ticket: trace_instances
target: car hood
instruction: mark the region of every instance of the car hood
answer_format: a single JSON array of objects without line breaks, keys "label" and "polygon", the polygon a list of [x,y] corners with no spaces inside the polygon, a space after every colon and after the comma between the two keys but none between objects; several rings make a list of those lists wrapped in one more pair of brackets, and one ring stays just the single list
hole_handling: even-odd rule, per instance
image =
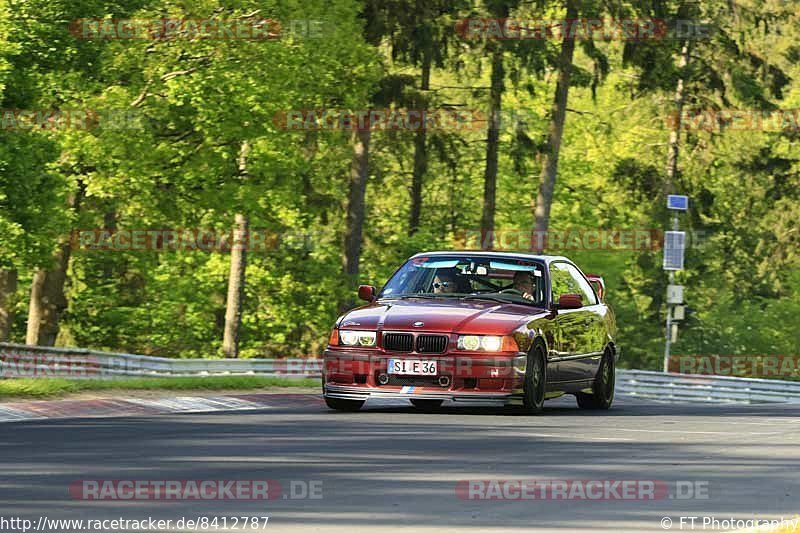
[{"label": "car hood", "polygon": [[477,300],[423,299],[410,298],[402,300],[385,300],[352,310],[341,318],[339,326],[345,329],[353,329],[455,333],[485,334],[500,335],[511,333],[519,326],[538,316],[548,313],[543,309],[528,305]]}]

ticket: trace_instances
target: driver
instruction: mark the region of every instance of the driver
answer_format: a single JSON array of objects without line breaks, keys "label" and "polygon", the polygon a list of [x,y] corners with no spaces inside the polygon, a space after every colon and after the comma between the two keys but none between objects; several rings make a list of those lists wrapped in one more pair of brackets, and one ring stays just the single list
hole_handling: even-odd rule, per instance
[{"label": "driver", "polygon": [[523,297],[529,300],[534,300],[533,292],[534,292],[533,284],[530,272],[526,271],[518,271],[514,274],[513,281],[513,288],[521,293]]},{"label": "driver", "polygon": [[433,281],[433,293],[453,293],[457,292],[455,273],[445,270],[438,270]]}]

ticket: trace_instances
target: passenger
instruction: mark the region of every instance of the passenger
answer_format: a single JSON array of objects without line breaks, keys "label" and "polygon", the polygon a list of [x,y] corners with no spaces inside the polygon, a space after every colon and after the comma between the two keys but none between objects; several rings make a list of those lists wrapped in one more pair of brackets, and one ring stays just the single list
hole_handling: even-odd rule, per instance
[{"label": "passenger", "polygon": [[513,288],[521,293],[522,293],[523,298],[530,300],[534,300],[534,290],[531,273],[527,271],[518,271],[514,274],[513,281]]}]

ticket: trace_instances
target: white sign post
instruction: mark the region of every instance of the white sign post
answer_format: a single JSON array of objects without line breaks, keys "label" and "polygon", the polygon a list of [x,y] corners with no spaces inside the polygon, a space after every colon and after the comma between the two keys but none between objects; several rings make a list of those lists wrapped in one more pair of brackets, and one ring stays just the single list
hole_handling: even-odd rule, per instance
[{"label": "white sign post", "polygon": [[686,233],[679,230],[678,212],[688,212],[688,197],[681,195],[667,195],[667,207],[673,214],[672,231],[666,231],[664,237],[664,247],[663,270],[668,271],[669,281],[666,302],[667,303],[664,358],[663,367],[664,373],[669,371],[670,344],[677,341],[678,324],[673,322],[673,317],[677,320],[683,319],[683,309],[681,305],[681,319],[677,318],[677,314],[673,313],[677,306],[684,303],[683,298],[683,286],[675,284],[675,272],[684,269],[684,264]]},{"label": "white sign post", "polygon": [[683,304],[683,291],[684,287],[681,285],[668,285],[667,290],[667,304]]}]

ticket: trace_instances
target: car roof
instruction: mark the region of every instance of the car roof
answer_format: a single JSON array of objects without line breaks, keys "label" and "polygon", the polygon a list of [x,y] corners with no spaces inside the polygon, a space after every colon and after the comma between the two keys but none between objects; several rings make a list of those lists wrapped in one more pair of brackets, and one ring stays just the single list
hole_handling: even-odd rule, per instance
[{"label": "car roof", "polygon": [[479,257],[483,256],[488,257],[501,257],[511,259],[517,259],[536,260],[544,262],[548,264],[554,261],[561,260],[573,263],[571,260],[563,256],[545,255],[540,255],[522,252],[506,252],[500,251],[472,250],[441,250],[439,251],[421,252],[411,257],[411,259],[424,256],[456,255],[475,256]]}]

